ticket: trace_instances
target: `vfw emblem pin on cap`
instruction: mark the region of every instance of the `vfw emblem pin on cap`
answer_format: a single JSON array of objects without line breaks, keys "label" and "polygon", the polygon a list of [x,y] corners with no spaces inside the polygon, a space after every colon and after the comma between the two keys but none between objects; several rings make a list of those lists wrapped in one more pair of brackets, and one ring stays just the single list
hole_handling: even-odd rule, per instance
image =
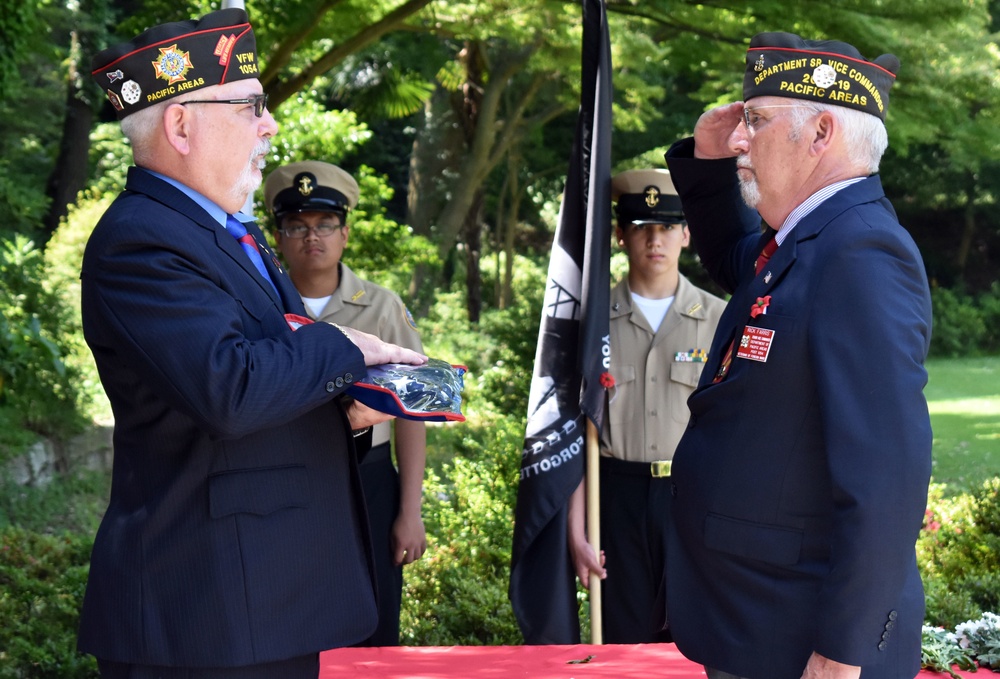
[{"label": "vfw emblem pin on cap", "polygon": [[160,49],[160,57],[152,62],[157,78],[165,80],[170,84],[186,80],[187,71],[193,67],[188,51],[177,50],[177,43],[169,47]]}]

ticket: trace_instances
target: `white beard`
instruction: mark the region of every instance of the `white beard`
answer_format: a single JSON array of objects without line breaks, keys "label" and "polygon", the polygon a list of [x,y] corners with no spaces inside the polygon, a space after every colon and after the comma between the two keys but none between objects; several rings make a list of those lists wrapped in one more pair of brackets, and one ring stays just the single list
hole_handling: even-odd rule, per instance
[{"label": "white beard", "polygon": [[251,196],[262,183],[262,176],[261,172],[266,162],[265,157],[270,150],[270,139],[265,139],[258,142],[253,151],[250,159],[237,179],[232,190],[234,197],[238,197],[245,202],[248,196]]},{"label": "white beard", "polygon": [[742,198],[747,205],[752,208],[756,208],[760,200],[761,196],[757,180],[753,178],[749,180],[740,179],[740,190]]},{"label": "white beard", "polygon": [[759,186],[755,177],[752,173],[752,169],[747,162],[745,165],[743,160],[746,156],[742,154],[737,158],[737,168],[744,169],[751,172],[750,179],[743,179],[742,176],[738,176],[740,187],[741,195],[745,203],[752,208],[756,208],[761,198]]}]

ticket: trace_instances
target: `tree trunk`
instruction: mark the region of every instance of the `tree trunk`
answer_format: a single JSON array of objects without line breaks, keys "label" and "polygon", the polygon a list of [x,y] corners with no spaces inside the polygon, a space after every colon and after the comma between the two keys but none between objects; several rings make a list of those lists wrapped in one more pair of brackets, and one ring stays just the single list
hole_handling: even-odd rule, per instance
[{"label": "tree trunk", "polygon": [[66,113],[58,157],[47,183],[46,194],[50,199],[49,209],[43,221],[43,232],[39,246],[44,247],[66,215],[68,206],[76,201],[77,193],[85,186],[89,173],[88,160],[90,132],[93,124],[94,113],[90,103],[86,102],[80,87],[80,75],[76,69],[75,56],[80,54],[76,33],[72,37],[71,61],[67,82]]},{"label": "tree trunk", "polygon": [[[543,125],[566,110],[564,103],[556,102],[527,119],[526,111],[549,79],[544,73],[532,76],[527,83],[514,81],[537,48],[537,44],[510,51],[500,50],[486,58],[483,43],[470,42],[461,58],[468,72],[470,59],[481,59],[480,70],[489,77],[480,76],[478,81],[467,76],[463,91],[453,98],[450,112],[442,114],[436,106],[426,108],[425,126],[418,135],[411,158],[408,204],[408,222],[416,233],[427,236],[436,244],[440,261],[446,262],[467,229],[469,211],[482,212],[474,206],[491,171],[505,158],[511,147],[520,141],[524,130]],[[411,281],[411,291],[420,289],[425,270],[417,268]],[[440,101],[446,93],[439,89],[431,101]]]},{"label": "tree trunk", "polygon": [[[510,172],[508,171],[498,192],[495,219],[495,238],[492,243],[494,255],[495,275],[495,281],[493,294],[494,304],[500,309],[505,308],[503,304],[503,276],[501,259],[504,251],[506,220],[506,203],[508,196],[508,189],[510,177]],[[510,164],[508,161],[508,169]]]},{"label": "tree trunk", "polygon": [[968,183],[966,193],[966,200],[964,212],[964,224],[957,251],[956,258],[957,278],[959,283],[964,283],[966,276],[966,270],[976,230],[975,208],[976,180],[974,173],[967,173]]},{"label": "tree trunk", "polygon": [[505,266],[501,291],[500,308],[504,309],[510,307],[513,301],[512,296],[512,285],[514,257],[514,246],[519,218],[519,207],[524,194],[519,183],[518,168],[520,164],[520,157],[518,153],[513,153],[509,156],[508,171],[509,205],[505,219],[506,223],[503,230],[503,250],[505,254]]},{"label": "tree trunk", "polygon": [[466,268],[467,310],[470,322],[479,323],[482,309],[482,278],[480,268],[480,262],[482,247],[482,220],[483,192],[479,191],[467,217],[464,236],[466,248]]},{"label": "tree trunk", "polygon": [[[444,207],[448,193],[447,175],[456,167],[462,152],[462,133],[456,123],[449,93],[439,87],[425,105],[420,132],[415,136],[410,156],[407,196],[407,223],[415,233],[436,242],[440,236],[437,227],[437,217]],[[409,299],[416,309],[425,314],[430,300],[423,290],[429,272],[426,266],[420,265],[413,270],[409,291]],[[442,266],[448,257],[450,252],[439,252]]]},{"label": "tree trunk", "polygon": [[[462,92],[459,113],[466,149],[471,149],[475,142],[483,100],[484,85],[483,78],[486,65],[484,46],[477,42],[467,42],[459,57],[465,67],[466,79]],[[476,190],[464,216],[463,230],[466,248],[466,269],[467,309],[470,322],[478,323],[482,308],[482,279],[479,266],[482,247],[482,229],[480,221],[483,203],[483,190],[481,184]]]}]

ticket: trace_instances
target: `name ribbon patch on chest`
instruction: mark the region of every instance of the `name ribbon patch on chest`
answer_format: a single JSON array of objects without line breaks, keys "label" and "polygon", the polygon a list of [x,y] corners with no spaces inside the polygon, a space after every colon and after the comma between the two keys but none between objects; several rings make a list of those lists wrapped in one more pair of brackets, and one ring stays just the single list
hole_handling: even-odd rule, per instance
[{"label": "name ribbon patch on chest", "polygon": [[737,357],[766,363],[773,340],[775,331],[770,329],[747,325],[744,330],[736,354]]}]

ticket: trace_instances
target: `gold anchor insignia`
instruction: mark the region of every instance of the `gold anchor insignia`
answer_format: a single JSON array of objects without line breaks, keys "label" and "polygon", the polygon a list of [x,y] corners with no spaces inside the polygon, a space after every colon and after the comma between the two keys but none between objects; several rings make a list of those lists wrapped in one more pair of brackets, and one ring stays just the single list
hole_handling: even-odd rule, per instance
[{"label": "gold anchor insignia", "polygon": [[313,190],[312,180],[308,176],[304,176],[299,179],[299,190],[300,194],[307,196],[311,194]]},{"label": "gold anchor insignia", "polygon": [[764,69],[764,55],[760,54],[757,61],[755,62],[754,69],[757,73]]},{"label": "gold anchor insignia", "polygon": [[657,187],[653,186],[648,186],[644,192],[646,197],[645,202],[646,205],[651,208],[655,207],[659,202],[659,195],[660,193]]}]

